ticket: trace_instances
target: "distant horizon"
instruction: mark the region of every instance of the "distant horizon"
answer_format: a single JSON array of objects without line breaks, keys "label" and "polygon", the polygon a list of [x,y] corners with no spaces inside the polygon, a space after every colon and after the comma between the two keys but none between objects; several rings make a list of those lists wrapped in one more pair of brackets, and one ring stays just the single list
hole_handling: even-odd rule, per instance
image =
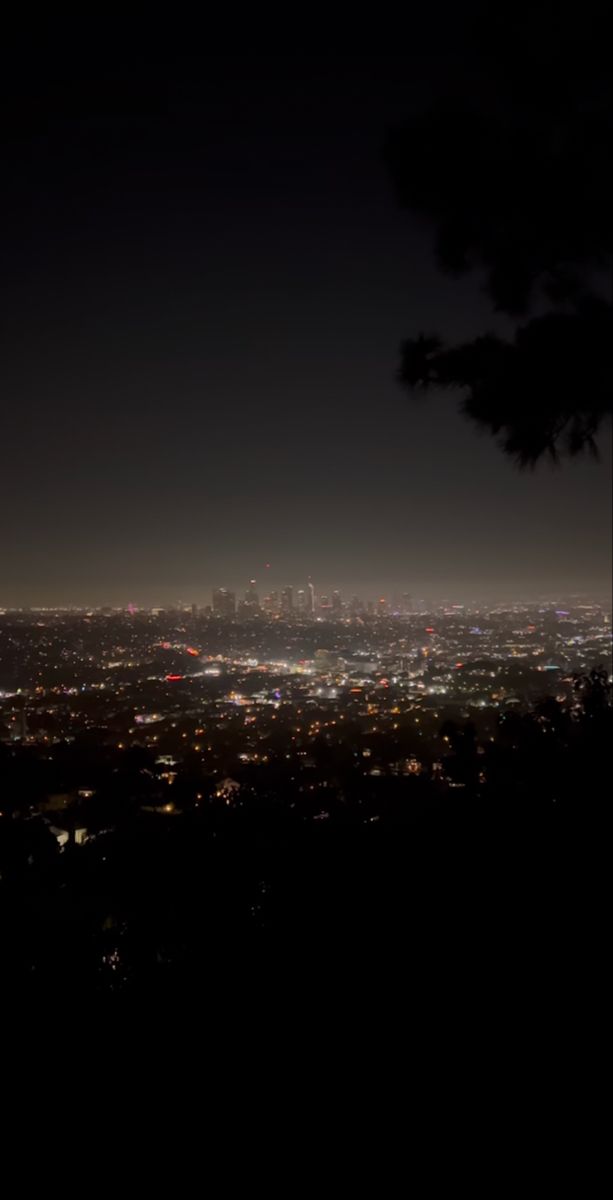
[{"label": "distant horizon", "polygon": [[[354,596],[364,603],[384,597],[389,605],[407,595],[416,607],[460,604],[464,606],[509,603],[538,603],[564,599],[611,605],[613,601],[613,589],[602,582],[582,583],[537,581],[530,587],[491,585],[448,584],[443,589],[440,584],[404,583],[381,581],[372,584],[360,583],[318,583],[313,579],[317,597],[331,596],[334,591],[340,592],[344,604]],[[140,591],[133,589],[120,594],[114,589],[94,594],[43,595],[28,591],[24,596],[0,595],[0,612],[36,610],[98,610],[110,608],[116,611],[127,611],[131,605],[138,610],[189,608],[194,605],[201,609],[211,606],[213,591],[222,587],[234,593],[238,602],[242,599],[249,580],[237,584],[232,581],[219,582],[212,585],[185,586],[171,591],[167,585]],[[280,593],[285,587],[293,587],[294,605],[298,591],[307,586],[308,580],[297,583],[255,579],[260,602],[272,592]]]}]

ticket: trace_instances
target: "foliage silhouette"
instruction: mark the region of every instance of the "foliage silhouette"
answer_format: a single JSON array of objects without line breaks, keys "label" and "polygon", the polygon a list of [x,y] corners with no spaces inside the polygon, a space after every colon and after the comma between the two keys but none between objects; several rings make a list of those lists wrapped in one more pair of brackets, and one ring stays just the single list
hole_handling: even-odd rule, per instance
[{"label": "foliage silhouette", "polygon": [[403,343],[399,379],[410,391],[435,386],[462,390],[464,412],[499,440],[503,450],[522,465],[532,465],[543,458],[596,452],[596,436],[612,405],[613,383],[608,352],[612,323],[610,288],[612,179],[609,149],[612,127],[607,58],[601,33],[605,7],[597,0],[588,0],[578,21],[576,11],[561,5],[552,22],[550,6],[536,4],[527,13],[497,5],[495,13],[477,4],[467,22],[467,44],[458,79],[443,74],[442,93],[431,107],[389,133],[385,157],[401,204],[433,226],[440,268],[455,276],[478,272],[494,311],[510,317],[517,327],[510,337],[488,333],[464,344],[447,346],[440,337],[424,333]]},{"label": "foliage silhouette", "polygon": [[[467,954],[473,971],[488,976],[497,953],[506,974],[512,961],[519,973],[541,963],[544,946],[566,964],[572,929],[583,946],[597,907],[593,892],[593,831],[604,815],[613,711],[608,671],[603,667],[575,678],[572,695],[563,703],[548,695],[530,709],[502,711],[493,739],[480,733],[476,722],[444,721],[443,777],[371,777],[341,755],[319,758],[312,777],[327,778],[326,819],[320,819],[321,800],[298,788],[288,766],[271,773],[244,805],[232,809],[209,794],[203,805],[169,817],[144,810],[146,780],[123,753],[105,793],[76,804],[75,819],[96,834],[83,845],[68,845],[62,853],[43,818],[30,815],[29,796],[21,813],[6,813],[0,826],[0,933],[4,929],[9,977],[28,996],[66,988],[67,994],[179,994],[191,989],[209,994],[211,979],[225,979],[232,989],[265,961],[287,964],[291,948],[327,979],[341,947],[359,963],[390,962],[408,952],[413,971],[443,983],[447,970],[466,971]],[[102,804],[104,821],[95,821],[95,803]]]}]

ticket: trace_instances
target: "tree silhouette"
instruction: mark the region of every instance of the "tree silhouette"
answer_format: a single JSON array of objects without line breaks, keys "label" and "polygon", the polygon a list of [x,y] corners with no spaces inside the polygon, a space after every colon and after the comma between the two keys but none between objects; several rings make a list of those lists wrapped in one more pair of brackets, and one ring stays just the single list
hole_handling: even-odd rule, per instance
[{"label": "tree silhouette", "polygon": [[596,450],[596,435],[612,405],[613,385],[608,348],[613,323],[610,290],[611,234],[609,214],[612,196],[610,153],[612,115],[605,41],[602,37],[605,9],[600,0],[588,0],[580,11],[535,4],[526,13],[501,6],[474,6],[460,78],[444,79],[444,91],[431,107],[389,133],[385,155],[401,204],[434,227],[437,257],[443,271],[458,276],[477,271],[494,310],[514,320],[515,332],[509,338],[488,332],[468,343],[448,346],[439,336],[422,334],[403,343],[399,380],[411,390],[434,386],[461,389],[463,411],[498,438],[504,450],[524,466],[543,458]]},{"label": "tree silhouette", "polygon": [[573,689],[580,713],[587,721],[598,721],[604,716],[610,718],[613,701],[613,685],[606,667],[600,666],[586,674],[576,673],[573,678]]}]

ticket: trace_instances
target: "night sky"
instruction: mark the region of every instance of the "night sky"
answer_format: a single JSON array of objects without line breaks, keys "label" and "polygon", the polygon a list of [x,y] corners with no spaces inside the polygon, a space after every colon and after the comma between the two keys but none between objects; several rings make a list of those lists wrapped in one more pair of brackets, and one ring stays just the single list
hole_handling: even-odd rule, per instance
[{"label": "night sky", "polygon": [[558,591],[607,590],[611,567],[610,448],[604,443],[600,465],[584,460],[522,474],[457,411],[454,397],[412,403],[394,381],[401,338],[432,328],[454,339],[496,326],[476,280],[453,281],[438,273],[429,231],[398,208],[381,154],[387,125],[427,99],[454,58],[453,36],[433,50],[417,44],[401,58],[194,55],[189,48],[105,56],[86,46],[78,57],[16,51],[4,75],[2,254],[3,267],[1,605],[209,602],[211,586],[243,587],[251,575],[269,587],[312,580],[320,592],[335,587],[368,595],[398,587],[417,596],[512,597]]}]

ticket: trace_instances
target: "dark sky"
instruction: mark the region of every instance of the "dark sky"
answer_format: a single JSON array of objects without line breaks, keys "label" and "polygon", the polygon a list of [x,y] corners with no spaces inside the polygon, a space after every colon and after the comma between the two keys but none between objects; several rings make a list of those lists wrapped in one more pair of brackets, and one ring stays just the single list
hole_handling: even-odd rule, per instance
[{"label": "dark sky", "polygon": [[425,328],[458,338],[495,325],[477,282],[448,280],[436,270],[429,233],[398,208],[380,155],[387,125],[434,91],[442,71],[455,67],[452,35],[434,51],[420,41],[401,57],[223,56],[188,49],[104,54],[87,45],[78,56],[20,49],[4,67],[2,239],[3,283],[1,604],[206,602],[212,585],[240,586],[270,561],[269,584],[302,586],[310,574],[317,585],[372,592],[401,586],[417,595],[497,595],[605,588],[610,577],[610,450],[604,445],[601,465],[586,461],[520,474],[492,442],[459,416],[450,397],[413,405],[394,382],[400,340]]}]

